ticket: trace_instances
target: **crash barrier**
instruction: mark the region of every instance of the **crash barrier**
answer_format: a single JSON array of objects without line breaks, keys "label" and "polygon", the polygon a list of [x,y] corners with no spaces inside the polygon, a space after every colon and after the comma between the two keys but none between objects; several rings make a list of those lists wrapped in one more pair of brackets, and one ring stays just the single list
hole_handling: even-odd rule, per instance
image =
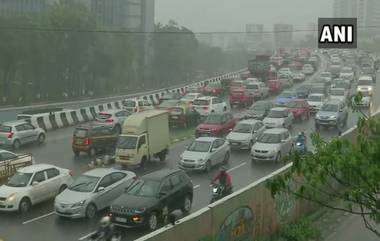
[{"label": "crash barrier", "polygon": [[[137,241],[166,241],[170,240],[193,241],[223,241],[246,240],[258,240],[274,234],[280,226],[288,223],[318,208],[317,204],[301,199],[297,199],[293,196],[286,193],[281,193],[272,198],[270,191],[266,186],[268,181],[278,175],[282,175],[291,169],[292,163],[291,163],[260,179],[238,191],[196,212],[177,221],[175,225],[168,225],[158,230],[136,240]],[[356,128],[352,128],[342,134],[340,138],[346,138],[353,141],[357,136]],[[297,185],[291,182],[286,185]],[[380,116],[379,111],[374,114]]]},{"label": "crash barrier", "polygon": [[181,94],[186,93],[187,89],[194,86],[199,87],[203,86],[207,83],[215,82],[219,82],[224,79],[231,78],[239,78],[240,74],[241,73],[246,71],[246,69],[242,69],[231,73],[229,73],[212,78],[190,84],[153,91],[131,95],[124,96],[120,96],[120,100],[110,102],[82,108],[71,110],[65,110],[65,109],[57,111],[52,110],[51,112],[32,115],[29,120],[33,125],[38,126],[46,130],[53,130],[73,125],[84,122],[88,122],[94,120],[97,113],[105,110],[116,109],[122,109],[122,102],[124,99],[131,98],[143,99],[148,101],[154,105],[159,104],[160,97],[169,92],[176,92]]}]

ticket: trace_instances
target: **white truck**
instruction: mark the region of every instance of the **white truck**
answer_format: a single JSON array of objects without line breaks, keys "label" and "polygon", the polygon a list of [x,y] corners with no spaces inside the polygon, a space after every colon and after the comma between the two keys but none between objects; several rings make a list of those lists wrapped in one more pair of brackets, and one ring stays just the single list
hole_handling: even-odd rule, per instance
[{"label": "white truck", "polygon": [[143,167],[147,162],[153,158],[159,158],[160,161],[164,161],[168,152],[170,142],[169,129],[169,112],[161,110],[148,110],[146,111],[134,114],[127,118],[123,127],[122,132],[117,141],[115,162],[124,166],[134,166],[139,165]]}]

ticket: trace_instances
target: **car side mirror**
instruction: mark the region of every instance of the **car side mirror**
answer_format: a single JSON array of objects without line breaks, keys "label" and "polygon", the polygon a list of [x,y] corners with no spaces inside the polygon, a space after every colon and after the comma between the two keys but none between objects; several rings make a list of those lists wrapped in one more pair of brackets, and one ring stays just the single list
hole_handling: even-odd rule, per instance
[{"label": "car side mirror", "polygon": [[32,184],[32,186],[35,186],[39,184],[39,182],[37,181],[33,181]]},{"label": "car side mirror", "polygon": [[159,196],[160,197],[164,196],[168,193],[165,191],[160,191]]},{"label": "car side mirror", "polygon": [[97,190],[97,192],[101,192],[105,190],[105,187],[100,186]]},{"label": "car side mirror", "polygon": [[213,148],[212,147],[211,152],[215,152],[217,149],[218,148]]}]

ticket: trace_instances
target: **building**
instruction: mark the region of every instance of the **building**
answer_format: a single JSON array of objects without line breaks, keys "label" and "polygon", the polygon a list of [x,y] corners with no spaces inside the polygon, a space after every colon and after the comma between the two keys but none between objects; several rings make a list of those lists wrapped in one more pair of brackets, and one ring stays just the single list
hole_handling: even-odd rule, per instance
[{"label": "building", "polygon": [[21,16],[38,13],[45,11],[49,6],[52,2],[55,2],[55,0],[29,0],[25,1],[19,0],[0,0],[0,16],[4,17]]},{"label": "building", "polygon": [[262,24],[246,24],[246,38],[245,36],[246,47],[248,51],[253,51],[257,49],[262,44],[263,40],[263,35],[264,25]]},{"label": "building", "polygon": [[293,25],[289,24],[275,24],[274,27],[274,46],[275,48],[292,47],[293,37]]}]

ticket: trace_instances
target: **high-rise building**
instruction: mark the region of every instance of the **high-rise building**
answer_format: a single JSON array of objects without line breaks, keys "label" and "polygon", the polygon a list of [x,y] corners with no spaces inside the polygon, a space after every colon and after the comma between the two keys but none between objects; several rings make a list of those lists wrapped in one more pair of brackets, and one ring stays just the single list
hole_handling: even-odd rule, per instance
[{"label": "high-rise building", "polygon": [[275,48],[291,47],[292,46],[293,36],[293,25],[289,24],[275,24],[274,27],[274,42]]},{"label": "high-rise building", "polygon": [[247,50],[251,50],[253,51],[257,49],[260,46],[263,41],[263,35],[264,25],[262,24],[246,24],[246,44]]}]

